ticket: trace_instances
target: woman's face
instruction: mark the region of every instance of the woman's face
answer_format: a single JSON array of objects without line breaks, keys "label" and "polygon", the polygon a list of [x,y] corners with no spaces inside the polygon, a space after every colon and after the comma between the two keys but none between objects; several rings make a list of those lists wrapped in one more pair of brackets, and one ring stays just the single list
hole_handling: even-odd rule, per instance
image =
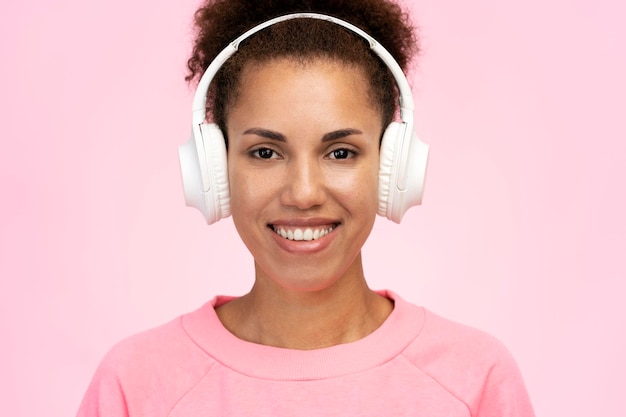
[{"label": "woman's face", "polygon": [[237,99],[228,114],[227,131],[229,140],[228,165],[233,220],[242,239],[255,259],[257,279],[291,290],[312,291],[325,289],[343,277],[360,273],[360,251],[372,228],[376,216],[379,157],[379,141],[382,131],[381,113],[374,106],[368,94],[368,83],[359,69],[331,61],[321,60],[304,64],[285,59],[277,59],[264,64],[250,65],[244,69]]}]

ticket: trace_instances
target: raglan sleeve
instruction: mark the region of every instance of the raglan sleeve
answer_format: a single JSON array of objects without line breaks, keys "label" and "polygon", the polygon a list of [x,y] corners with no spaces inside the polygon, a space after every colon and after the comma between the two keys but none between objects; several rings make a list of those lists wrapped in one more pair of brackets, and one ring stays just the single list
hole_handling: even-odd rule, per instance
[{"label": "raglan sleeve", "polygon": [[535,415],[522,375],[516,362],[510,352],[500,343],[494,354],[495,358],[484,382],[480,399],[478,404],[476,417],[534,417]]},{"label": "raglan sleeve", "polygon": [[114,352],[110,352],[102,361],[98,367],[90,383],[79,407],[77,417],[129,417],[128,409],[122,384],[118,370],[118,364]]}]

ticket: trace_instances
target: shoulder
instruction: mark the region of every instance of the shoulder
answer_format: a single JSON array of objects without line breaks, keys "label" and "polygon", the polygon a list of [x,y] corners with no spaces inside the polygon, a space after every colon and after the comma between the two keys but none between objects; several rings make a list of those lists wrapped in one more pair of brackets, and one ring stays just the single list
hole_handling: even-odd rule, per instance
[{"label": "shoulder", "polygon": [[[193,342],[187,333],[182,322],[188,315],[196,315],[208,306],[204,306],[195,312],[177,318],[165,324],[129,337],[119,342],[111,348],[99,364],[81,404],[78,416],[105,416],[150,415],[157,417],[169,408],[192,386],[208,372],[215,361]],[[143,412],[131,412],[137,408],[142,408]],[[149,404],[150,411],[143,409]]]},{"label": "shoulder", "polygon": [[449,360],[456,360],[460,362],[471,360],[472,364],[480,364],[484,366],[489,366],[495,362],[509,359],[510,355],[507,349],[498,339],[483,331],[442,317],[422,307],[423,313],[423,322],[422,329],[418,338],[418,347],[422,356],[432,360],[440,360],[450,356]]},{"label": "shoulder", "polygon": [[159,374],[168,374],[175,368],[197,367],[198,363],[209,359],[205,353],[191,340],[182,324],[185,314],[165,324],[136,334],[125,339],[116,344],[106,355],[101,363],[101,367],[112,370],[122,379],[130,377],[136,379],[148,374],[152,379]]},{"label": "shoulder", "polygon": [[404,356],[416,366],[427,372],[437,373],[442,366],[459,371],[470,370],[475,374],[479,369],[486,373],[494,366],[501,364],[506,366],[515,364],[508,350],[499,340],[485,332],[477,329],[442,317],[423,307],[412,304],[392,293],[399,313],[402,317],[401,323],[410,323],[411,329],[415,336],[403,352]]},{"label": "shoulder", "polygon": [[421,329],[418,335],[403,353],[406,359],[452,395],[467,405],[472,416],[484,417],[489,416],[529,417],[534,415],[521,373],[512,355],[502,342],[496,338],[480,330],[444,318],[421,307],[416,307],[422,311]]},{"label": "shoulder", "polygon": [[404,354],[422,364],[440,360],[456,360],[463,361],[469,359],[473,362],[480,358],[490,361],[495,357],[507,356],[508,352],[502,343],[494,337],[483,331],[442,317],[423,307],[410,303],[391,291],[385,291],[380,293],[395,302],[394,314],[396,318],[394,330],[408,331],[414,335],[411,342]]}]

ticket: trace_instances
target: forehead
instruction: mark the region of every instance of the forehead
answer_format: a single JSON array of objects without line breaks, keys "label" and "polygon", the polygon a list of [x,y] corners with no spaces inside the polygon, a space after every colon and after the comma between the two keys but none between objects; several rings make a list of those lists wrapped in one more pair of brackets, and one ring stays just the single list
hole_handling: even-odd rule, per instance
[{"label": "forehead", "polygon": [[358,67],[340,62],[326,60],[302,61],[287,59],[277,59],[260,63],[250,63],[242,72],[239,84],[239,89],[234,107],[243,99],[249,99],[253,97],[260,99],[265,98],[269,100],[288,99],[294,100],[315,99],[321,102],[332,100],[352,101],[357,100],[362,103],[370,104],[369,95],[369,83],[362,70]]},{"label": "forehead", "polygon": [[379,130],[382,125],[382,115],[370,98],[369,85],[365,76],[360,68],[326,60],[305,63],[289,60],[273,60],[265,63],[249,66],[242,74],[237,97],[230,110],[227,119],[227,130],[253,126],[271,128],[278,130],[293,128],[298,124],[302,127],[306,124],[308,129],[315,128],[331,129],[359,126],[370,129]]},{"label": "forehead", "polygon": [[267,61],[252,61],[247,63],[242,70],[235,95],[229,107],[237,107],[242,99],[250,99],[253,95],[258,99],[266,98],[272,100],[284,99],[289,100],[317,100],[321,102],[328,100],[352,101],[356,104],[365,105],[377,111],[379,107],[373,97],[370,82],[363,69],[357,65],[336,60],[319,58],[319,59],[280,58]]},{"label": "forehead", "polygon": [[360,91],[369,91],[369,82],[362,68],[356,65],[335,60],[323,59],[299,59],[281,58],[263,62],[253,61],[248,63],[242,70],[240,84],[253,85],[258,88],[263,84],[275,81],[281,84],[281,77],[290,77],[290,81],[300,83],[330,81],[340,79],[344,82],[348,82],[352,88],[356,88]]}]

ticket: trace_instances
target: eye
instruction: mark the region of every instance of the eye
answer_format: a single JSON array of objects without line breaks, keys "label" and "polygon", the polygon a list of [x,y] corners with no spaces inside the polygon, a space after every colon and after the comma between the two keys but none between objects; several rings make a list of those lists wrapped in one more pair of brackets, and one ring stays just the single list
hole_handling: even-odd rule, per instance
[{"label": "eye", "polygon": [[357,154],[353,151],[345,148],[341,148],[333,150],[329,155],[328,154],[329,159],[347,159],[355,156]]},{"label": "eye", "polygon": [[263,159],[271,159],[278,158],[278,154],[273,150],[269,148],[267,148],[261,147],[263,148],[258,148],[251,151],[250,155],[256,158]]}]

